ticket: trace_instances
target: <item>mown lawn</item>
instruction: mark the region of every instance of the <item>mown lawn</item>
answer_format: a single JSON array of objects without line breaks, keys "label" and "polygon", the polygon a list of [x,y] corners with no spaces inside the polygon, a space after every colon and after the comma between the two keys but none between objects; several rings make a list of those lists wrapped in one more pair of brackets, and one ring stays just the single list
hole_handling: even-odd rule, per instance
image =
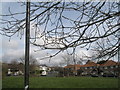
[{"label": "mown lawn", "polygon": [[[30,88],[118,88],[118,79],[116,78],[95,77],[30,77]],[[2,81],[3,82],[2,84],[3,88],[23,88],[24,84],[24,78],[22,77],[4,77]]]}]

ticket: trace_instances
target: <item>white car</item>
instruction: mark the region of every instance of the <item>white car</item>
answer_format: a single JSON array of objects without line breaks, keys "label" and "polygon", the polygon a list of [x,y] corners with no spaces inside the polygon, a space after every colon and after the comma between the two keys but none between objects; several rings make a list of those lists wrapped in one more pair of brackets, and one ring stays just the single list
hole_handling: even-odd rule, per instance
[{"label": "white car", "polygon": [[47,72],[45,70],[41,72],[43,73],[40,75],[45,76],[47,75]]}]

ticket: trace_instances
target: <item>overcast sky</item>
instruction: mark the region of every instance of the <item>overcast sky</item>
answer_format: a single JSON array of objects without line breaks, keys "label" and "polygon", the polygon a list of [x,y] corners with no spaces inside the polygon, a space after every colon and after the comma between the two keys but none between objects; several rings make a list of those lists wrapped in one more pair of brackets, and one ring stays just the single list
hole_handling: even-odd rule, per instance
[{"label": "overcast sky", "polygon": [[[21,40],[18,36],[17,38],[17,35],[13,36],[10,40],[8,37],[4,36],[1,36],[0,34],[0,42],[1,40],[0,48],[1,52],[0,50],[0,60],[6,61],[9,62],[12,60],[17,59],[24,56],[25,43],[24,36],[23,36]],[[63,52],[57,55],[56,57],[52,58],[50,62],[49,63],[49,59],[47,59],[40,61],[39,59],[41,58],[46,55],[50,54],[51,51],[53,54],[54,50],[52,50],[48,52],[47,50],[45,51],[39,51],[35,52],[35,50],[39,50],[37,49],[39,48],[32,45],[30,47],[30,54],[34,56],[37,60],[39,60],[39,63],[51,65],[58,65],[61,61],[61,59],[62,61],[61,56],[65,54],[67,52]],[[2,3],[2,11],[0,7],[0,13],[1,11],[3,15],[4,14],[8,12],[8,7],[10,6],[13,11],[25,11],[25,7],[21,7],[20,5],[16,3],[11,3],[6,2]],[[90,56],[91,56],[92,52],[91,54],[91,51],[87,51],[87,50],[83,48],[81,49],[82,48],[77,48],[77,52],[75,52],[79,55],[78,56],[82,58],[82,57],[84,54]],[[39,42],[41,42],[40,40]]]}]

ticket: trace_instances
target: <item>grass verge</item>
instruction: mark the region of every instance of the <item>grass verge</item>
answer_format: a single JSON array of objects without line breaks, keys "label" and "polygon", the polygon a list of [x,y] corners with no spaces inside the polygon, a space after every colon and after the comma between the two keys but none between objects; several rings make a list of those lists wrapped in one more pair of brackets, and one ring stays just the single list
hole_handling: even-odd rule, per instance
[{"label": "grass verge", "polygon": [[[116,78],[111,78],[95,77],[30,77],[30,88],[118,88],[118,79]],[[5,77],[4,79],[3,77],[2,84],[3,86],[1,87],[6,88],[23,88],[24,84],[24,77]]]}]

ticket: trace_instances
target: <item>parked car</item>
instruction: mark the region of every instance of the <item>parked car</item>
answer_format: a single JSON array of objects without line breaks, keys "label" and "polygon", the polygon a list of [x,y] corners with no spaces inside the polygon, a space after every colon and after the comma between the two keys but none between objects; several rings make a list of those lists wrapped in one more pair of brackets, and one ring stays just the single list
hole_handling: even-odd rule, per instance
[{"label": "parked car", "polygon": [[117,75],[110,73],[105,73],[104,72],[103,77],[117,77]]},{"label": "parked car", "polygon": [[98,75],[96,74],[92,74],[91,77],[98,77]]}]

